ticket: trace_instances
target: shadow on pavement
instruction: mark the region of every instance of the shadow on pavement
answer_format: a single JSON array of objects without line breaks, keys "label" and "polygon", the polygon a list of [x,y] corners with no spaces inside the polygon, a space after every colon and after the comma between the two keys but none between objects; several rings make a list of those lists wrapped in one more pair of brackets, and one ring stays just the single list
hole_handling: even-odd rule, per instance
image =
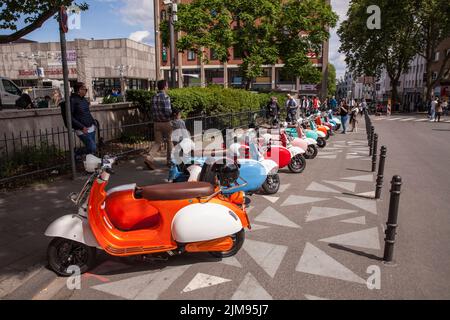
[{"label": "shadow on pavement", "polygon": [[332,243],[328,245],[332,248],[345,251],[356,255],[361,256],[368,258],[372,260],[381,261],[383,261],[383,258],[376,256],[372,254],[369,254],[362,251],[357,250],[348,248],[344,246],[337,244]]}]

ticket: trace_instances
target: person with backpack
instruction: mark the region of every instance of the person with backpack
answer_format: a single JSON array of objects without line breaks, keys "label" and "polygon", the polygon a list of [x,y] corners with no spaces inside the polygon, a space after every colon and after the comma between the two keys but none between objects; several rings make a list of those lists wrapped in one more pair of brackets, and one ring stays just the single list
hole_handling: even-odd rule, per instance
[{"label": "person with backpack", "polygon": [[87,93],[88,89],[84,83],[77,83],[74,88],[74,93],[71,95],[70,100],[72,119],[72,128],[74,129],[77,136],[82,141],[85,146],[85,150],[87,154],[95,154],[97,150],[96,139],[96,130],[95,121],[90,111],[90,105],[89,101],[85,97]]}]

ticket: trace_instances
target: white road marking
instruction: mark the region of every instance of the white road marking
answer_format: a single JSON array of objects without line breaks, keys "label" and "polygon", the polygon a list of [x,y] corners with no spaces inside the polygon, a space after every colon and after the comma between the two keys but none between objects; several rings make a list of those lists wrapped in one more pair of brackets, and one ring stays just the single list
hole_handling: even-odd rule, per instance
[{"label": "white road marking", "polygon": [[182,291],[182,293],[184,293],[204,288],[217,285],[228,282],[232,281],[231,279],[227,279],[214,276],[202,273],[198,273]]},{"label": "white road marking", "polygon": [[315,182],[313,182],[308,186],[309,187],[305,190],[310,191],[324,192],[333,193],[340,193],[340,192],[336,190],[323,185]]},{"label": "white road marking", "polygon": [[362,181],[373,182],[373,175],[359,175],[361,176],[356,176],[352,177],[342,178],[345,180],[358,181]]},{"label": "white road marking", "polygon": [[231,300],[273,300],[272,296],[261,286],[251,273],[247,273],[247,274],[235,293],[232,296]]},{"label": "white road marking", "polygon": [[299,205],[303,204],[319,202],[328,200],[330,200],[326,198],[322,198],[310,197],[302,196],[290,195],[286,201],[281,205],[281,207]]},{"label": "white road marking", "polygon": [[415,122],[425,122],[430,120],[428,119],[418,119],[420,120],[415,120]]},{"label": "white road marking", "polygon": [[166,269],[161,271],[122,280],[111,283],[94,286],[93,289],[131,300],[155,300],[165,291],[169,288],[172,283],[182,275],[191,265],[185,265]]},{"label": "white road marking", "polygon": [[365,216],[360,216],[362,217],[358,217],[345,220],[340,221],[340,222],[353,224],[357,224],[364,225],[366,224],[366,220]]},{"label": "white road marking", "polygon": [[305,294],[305,298],[308,300],[330,300],[328,299],[319,297],[311,295],[309,295]]},{"label": "white road marking", "polygon": [[306,222],[309,222],[327,218],[358,212],[354,210],[342,209],[341,209],[322,207],[312,207],[312,208],[308,213],[306,218]]},{"label": "white road marking", "polygon": [[230,257],[226,258],[222,258],[220,262],[221,263],[232,266],[240,268],[242,268],[242,266],[239,262],[235,257]]},{"label": "white road marking", "polygon": [[283,184],[285,185],[281,185],[279,189],[278,193],[282,193],[286,191],[291,185],[292,184]]},{"label": "white road marking", "polygon": [[337,159],[337,155],[327,155],[323,156],[319,155],[318,158],[321,159]]},{"label": "white road marking", "polygon": [[348,160],[353,159],[357,159],[362,158],[365,156],[351,155],[347,155],[346,159]]},{"label": "white road marking", "polygon": [[323,242],[356,247],[370,249],[379,250],[381,249],[380,244],[378,228],[377,227],[369,229],[350,233],[349,233],[327,238],[319,240],[319,241]]},{"label": "white road marking", "polygon": [[332,278],[336,279],[364,284],[367,282],[357,275],[352,271],[316,247],[309,243],[306,243],[305,249],[297,266],[296,271],[310,274]]},{"label": "white road marking", "polygon": [[390,118],[392,119],[388,119],[388,121],[394,121],[402,119],[403,118]]},{"label": "white road marking", "polygon": [[263,198],[264,198],[272,203],[276,203],[279,199],[279,197],[267,196],[263,196]]},{"label": "white road marking", "polygon": [[256,221],[288,227],[297,228],[301,228],[301,227],[287,218],[279,212],[273,208],[272,207],[268,207],[259,215],[254,219]]},{"label": "white road marking", "polygon": [[357,199],[353,198],[341,197],[336,197],[336,198],[352,205],[369,212],[373,214],[377,215],[377,211],[376,202],[372,200]]},{"label": "white road marking", "polygon": [[323,180],[324,182],[332,185],[337,186],[343,189],[348,191],[355,192],[356,187],[356,183],[351,182],[333,181]]},{"label": "white road marking", "polygon": [[274,277],[288,249],[288,246],[277,245],[269,243],[257,241],[246,239],[243,246],[244,249],[252,258],[270,277]]},{"label": "white road marking", "polygon": [[406,122],[416,119],[414,118],[408,118],[400,120],[400,122]]}]

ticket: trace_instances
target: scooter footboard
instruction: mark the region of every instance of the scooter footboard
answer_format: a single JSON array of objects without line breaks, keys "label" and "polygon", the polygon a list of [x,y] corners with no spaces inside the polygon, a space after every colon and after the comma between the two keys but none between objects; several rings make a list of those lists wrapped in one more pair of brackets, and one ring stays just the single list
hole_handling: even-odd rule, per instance
[{"label": "scooter footboard", "polygon": [[202,204],[193,204],[183,208],[176,215],[172,223],[172,235],[175,241],[179,243],[188,243],[212,240],[222,238],[236,233],[243,229],[243,224],[237,214],[228,208],[219,204],[213,203],[206,203]]},{"label": "scooter footboard", "polygon": [[49,237],[57,237],[72,240],[86,245],[91,247],[95,247],[101,249],[101,247],[96,240],[90,228],[89,223],[87,219],[80,216],[73,214],[75,215],[66,215],[56,220],[48,226],[44,234]]}]

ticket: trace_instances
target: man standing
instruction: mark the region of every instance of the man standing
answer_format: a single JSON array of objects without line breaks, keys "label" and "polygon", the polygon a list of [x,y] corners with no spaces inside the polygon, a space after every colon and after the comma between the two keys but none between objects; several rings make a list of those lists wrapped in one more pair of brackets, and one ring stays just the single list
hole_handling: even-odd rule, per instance
[{"label": "man standing", "polygon": [[340,112],[342,127],[343,129],[342,134],[346,134],[347,128],[347,124],[348,118],[349,108],[346,102],[344,101],[342,105],[340,107],[339,114]]},{"label": "man standing", "polygon": [[435,97],[431,103],[430,114],[430,121],[434,121],[435,119],[436,107],[438,104],[438,99],[436,98]]},{"label": "man standing", "polygon": [[95,132],[96,128],[95,125],[95,121],[90,111],[90,105],[89,101],[85,97],[88,90],[84,83],[77,83],[74,88],[74,93],[70,96],[70,101],[72,117],[72,126],[75,131],[77,136],[82,141],[85,146],[87,154],[95,154],[97,150],[95,138]]},{"label": "man standing", "polygon": [[274,96],[272,96],[270,101],[266,107],[267,114],[270,125],[274,126],[279,124],[279,117],[280,107],[278,103],[278,99]]},{"label": "man standing", "polygon": [[171,139],[172,131],[171,119],[172,115],[172,110],[170,98],[167,94],[168,85],[166,80],[160,80],[157,85],[158,89],[158,93],[152,98],[152,112],[154,124],[154,134],[155,140],[150,149],[149,153],[144,162],[150,170],[156,169],[154,158],[156,152],[160,149],[164,138],[167,142],[167,165],[169,166],[171,161],[172,143]]},{"label": "man standing", "polygon": [[293,97],[291,96],[293,95],[288,94],[287,96],[288,100],[286,101],[287,115],[287,120],[285,120],[289,123],[292,123],[296,121],[297,107],[298,107],[297,103]]},{"label": "man standing", "polygon": [[361,118],[367,111],[367,103],[365,99],[363,99],[361,105]]},{"label": "man standing", "polygon": [[337,99],[336,101],[335,97],[334,95],[330,101],[330,105],[331,109],[333,112],[333,114],[336,110],[337,106]]}]

